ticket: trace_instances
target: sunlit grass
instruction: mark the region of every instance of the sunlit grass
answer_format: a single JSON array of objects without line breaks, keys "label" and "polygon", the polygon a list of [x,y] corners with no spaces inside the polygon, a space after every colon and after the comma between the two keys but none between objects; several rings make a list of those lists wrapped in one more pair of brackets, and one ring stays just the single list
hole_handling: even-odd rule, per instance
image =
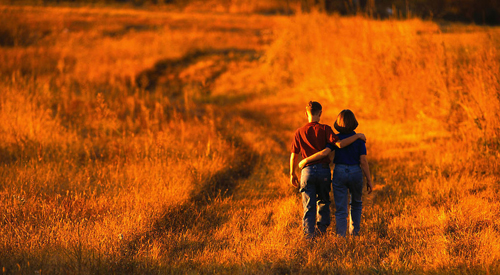
[{"label": "sunlit grass", "polygon": [[[463,27],[443,30],[435,23],[417,20],[378,21],[360,17],[343,18],[315,13],[287,17],[244,14],[180,13],[118,9],[15,7],[2,6],[0,21],[0,168],[0,264],[6,273],[154,273],[158,272],[227,273],[413,273],[498,272],[500,257],[499,223],[495,218],[499,210],[498,138],[500,122],[498,29],[477,27],[462,33]],[[331,124],[340,110],[350,107],[361,122],[358,131],[366,134],[369,159],[376,191],[364,199],[362,237],[341,239],[331,231],[311,245],[300,238],[302,213],[300,195],[288,185],[289,144],[294,130],[305,123],[304,104],[314,98],[324,105],[323,123]],[[146,70],[152,70],[147,81],[157,81],[154,90],[141,82]],[[170,66],[186,55],[186,63],[172,70]],[[249,4],[237,13],[257,9]]]}]

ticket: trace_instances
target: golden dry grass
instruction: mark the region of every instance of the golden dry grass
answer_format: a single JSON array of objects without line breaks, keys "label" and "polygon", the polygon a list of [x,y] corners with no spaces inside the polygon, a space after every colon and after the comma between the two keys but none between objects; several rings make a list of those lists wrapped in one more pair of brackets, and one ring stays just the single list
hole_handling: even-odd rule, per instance
[{"label": "golden dry grass", "polygon": [[[500,273],[499,173],[500,81],[498,28],[474,27],[472,32],[460,27],[442,29],[434,23],[417,20],[377,21],[361,17],[342,18],[315,13],[290,17],[231,14],[177,13],[115,9],[17,7],[1,6],[0,11],[0,210],[0,263],[3,272],[12,274],[55,273],[340,273]],[[365,199],[361,237],[342,239],[330,233],[311,244],[301,240],[301,196],[287,184],[289,142],[295,129],[304,123],[303,107],[310,98],[321,101],[325,109],[322,121],[331,125],[340,109],[351,108],[360,120],[359,131],[367,134],[369,159],[376,191]]]}]

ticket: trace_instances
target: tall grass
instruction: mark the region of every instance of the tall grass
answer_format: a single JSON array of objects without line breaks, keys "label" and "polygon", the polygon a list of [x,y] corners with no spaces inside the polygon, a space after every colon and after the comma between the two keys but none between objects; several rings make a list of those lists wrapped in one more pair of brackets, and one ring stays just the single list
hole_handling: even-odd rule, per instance
[{"label": "tall grass", "polygon": [[[318,14],[311,16],[297,16],[285,27],[286,31],[270,49],[270,67],[276,70],[286,68],[283,74],[277,76],[293,90],[303,94],[302,98],[317,98],[327,106],[325,122],[333,122],[336,113],[345,108],[350,108],[361,118],[360,131],[367,133],[375,179],[379,189],[365,208],[369,238],[375,235],[379,239],[372,240],[381,251],[373,263],[368,254],[356,255],[356,259],[362,258],[380,270],[393,272],[399,270],[422,272],[458,272],[455,270],[498,270],[498,255],[492,251],[500,244],[495,236],[498,226],[493,220],[499,206],[495,201],[498,196],[498,170],[499,98],[498,28],[486,29],[470,34],[442,33],[436,24],[417,20],[399,21],[372,21],[361,17],[349,18],[336,18]],[[346,267],[356,263],[343,258]],[[384,238],[388,243],[380,243]]]},{"label": "tall grass", "polygon": [[499,125],[498,110],[500,105],[497,97],[498,85],[498,29],[488,28],[469,34],[442,33],[436,24],[419,20],[395,21],[373,21],[358,17],[349,18],[331,17],[321,14],[296,16],[287,24],[285,33],[279,37],[269,52],[271,61],[280,68],[286,68],[285,73],[294,87],[304,93],[314,93],[338,107],[350,107],[361,115],[401,122],[421,117],[436,119],[451,132],[456,132],[452,127],[472,135],[473,140],[480,136],[498,136]]},{"label": "tall grass", "polygon": [[[281,273],[412,273],[499,272],[498,203],[499,57],[498,28],[478,28],[464,34],[459,27],[443,32],[437,24],[418,20],[378,21],[360,17],[343,18],[315,13],[290,17],[246,15],[172,13],[147,11],[77,8],[0,7],[0,45],[0,211],[0,262],[4,273]],[[350,107],[360,119],[359,131],[367,134],[369,159],[376,187],[373,195],[365,196],[362,237],[342,239],[330,233],[311,244],[300,239],[301,197],[287,184],[288,145],[294,130],[305,122],[304,103],[313,98],[322,102],[325,109],[322,121],[331,125],[339,110]],[[153,89],[140,81],[156,81]],[[181,59],[187,63],[171,69]]]}]

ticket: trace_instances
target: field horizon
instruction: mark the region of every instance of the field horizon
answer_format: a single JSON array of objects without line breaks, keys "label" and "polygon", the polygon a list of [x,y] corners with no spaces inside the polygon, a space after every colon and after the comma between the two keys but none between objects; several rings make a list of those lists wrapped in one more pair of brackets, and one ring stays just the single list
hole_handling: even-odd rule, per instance
[{"label": "field horizon", "polygon": [[[403,20],[377,20],[362,16],[343,17],[315,12],[290,16],[219,12],[211,13],[100,8],[50,7],[2,5],[0,9],[0,261],[3,274],[162,274],[167,273],[388,274],[401,273],[424,274],[490,274],[500,273],[500,223],[496,217],[500,211],[500,151],[500,27],[440,23],[411,18]],[[351,108],[360,122],[357,131],[367,135],[367,156],[374,183],[374,193],[364,194],[361,237],[338,238],[334,233],[334,217],[326,235],[310,243],[301,239],[301,194],[288,183],[290,146],[294,131],[306,123],[305,106],[310,99],[323,103],[321,122],[332,126],[339,111]]]}]

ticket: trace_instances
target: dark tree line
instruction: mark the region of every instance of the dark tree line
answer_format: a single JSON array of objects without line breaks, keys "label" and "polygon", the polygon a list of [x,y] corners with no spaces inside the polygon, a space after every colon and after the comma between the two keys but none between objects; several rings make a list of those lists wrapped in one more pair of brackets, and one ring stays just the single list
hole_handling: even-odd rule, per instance
[{"label": "dark tree line", "polygon": [[[383,18],[392,16],[401,17],[415,16],[427,19],[436,19],[452,21],[458,21],[470,23],[495,25],[500,23],[500,0],[277,0],[277,2],[282,3],[284,7],[280,11],[287,11],[290,6],[299,2],[303,12],[307,12],[313,9],[317,9],[329,13],[352,14],[359,12],[365,13],[377,18]],[[202,0],[37,0],[47,4],[54,3],[69,3],[86,4],[107,3],[136,5],[134,6],[153,5],[170,4],[182,6],[195,1],[204,1]]]},{"label": "dark tree line", "polygon": [[312,4],[318,5],[328,12],[338,12],[342,14],[350,14],[358,12],[366,13],[376,17],[382,18],[391,16],[402,17],[415,16],[427,19],[440,19],[450,21],[458,21],[470,23],[495,25],[500,23],[500,0],[339,0],[301,0],[304,2],[316,1]]}]

